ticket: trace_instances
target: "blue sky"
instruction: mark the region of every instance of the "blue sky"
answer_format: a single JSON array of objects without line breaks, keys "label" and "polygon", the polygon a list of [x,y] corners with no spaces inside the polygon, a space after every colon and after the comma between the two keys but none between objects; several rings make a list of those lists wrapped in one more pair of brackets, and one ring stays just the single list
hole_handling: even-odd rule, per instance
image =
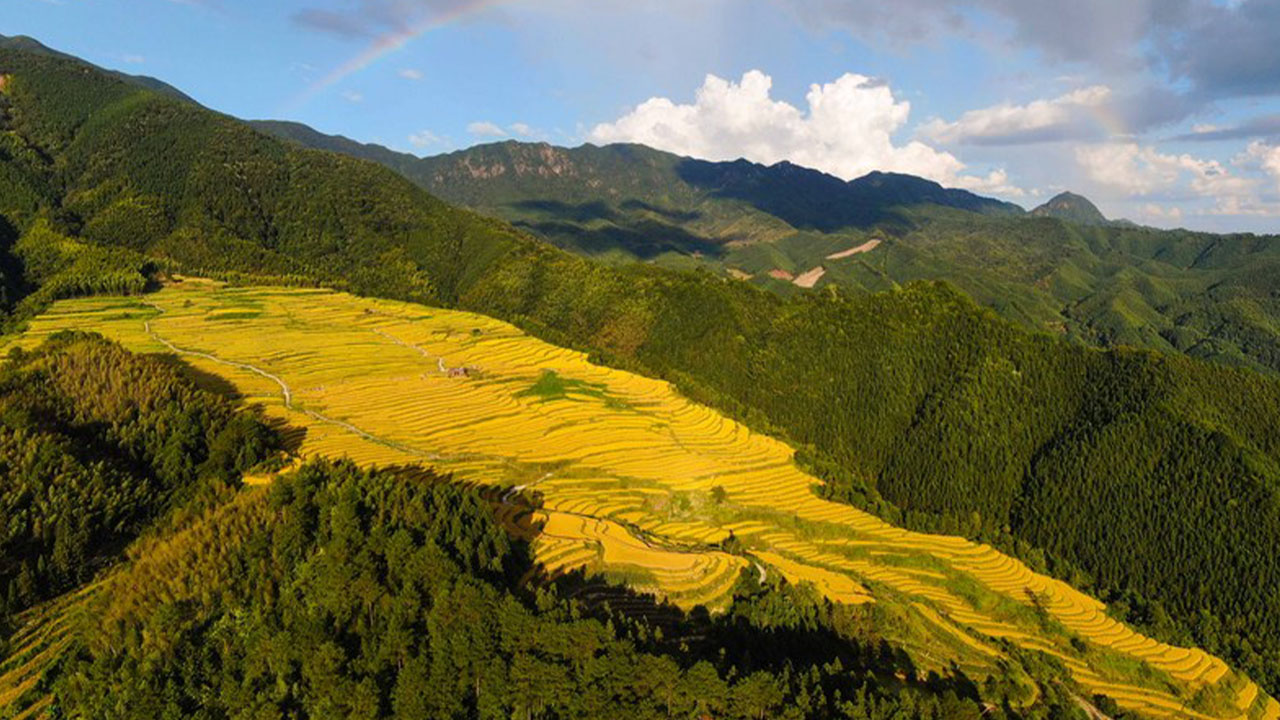
[{"label": "blue sky", "polygon": [[1064,188],[1085,193],[1108,214],[1159,226],[1280,232],[1280,42],[1280,4],[1263,0],[1079,0],[1069,3],[1034,0],[802,0],[275,0],[8,0],[0,34],[24,34],[100,65],[164,79],[210,107],[240,117],[297,120],[327,131],[425,156],[507,137],[574,145],[584,142],[640,141],[680,153],[715,159],[789,160],[847,177],[878,169],[910,172],[1031,206]]}]

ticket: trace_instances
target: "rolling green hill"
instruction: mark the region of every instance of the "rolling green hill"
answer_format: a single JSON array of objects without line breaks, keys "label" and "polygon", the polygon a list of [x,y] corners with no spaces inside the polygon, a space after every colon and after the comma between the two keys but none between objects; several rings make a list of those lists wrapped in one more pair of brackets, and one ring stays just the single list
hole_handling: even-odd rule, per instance
[{"label": "rolling green hill", "polygon": [[[1264,332],[1275,302],[1272,240],[1077,226],[1053,220],[940,208],[889,209],[867,229],[842,227],[864,211],[815,223],[807,236],[827,242],[882,240],[878,247],[844,258],[884,293],[868,294],[837,284],[788,297],[709,272],[680,272],[644,264],[605,265],[560,251],[505,223],[450,206],[385,167],[271,138],[238,121],[55,57],[0,47],[0,215],[0,262],[15,323],[55,298],[111,289],[141,292],[166,271],[213,275],[234,281],[332,285],[358,293],[463,308],[508,320],[552,342],[589,351],[597,360],[673,381],[684,393],[807,448],[802,461],[827,480],[826,493],[912,526],[981,537],[1128,609],[1128,619],[1166,638],[1194,642],[1246,671],[1272,693],[1280,689],[1280,500],[1280,383],[1253,372],[1140,350],[1101,351],[1021,330],[944,283],[899,284],[960,253],[954,239],[963,229],[967,254],[999,281],[978,298],[987,303],[1010,287],[1000,313],[1034,319],[1060,295],[1075,298],[1073,332],[1147,332],[1140,320],[1176,319],[1177,340],[1188,353],[1248,361],[1269,356],[1276,335]],[[689,240],[727,249],[736,222],[757,239],[740,250],[767,251],[778,233],[802,236],[783,214],[822,214],[814,193],[762,198],[755,192],[783,173],[826,184],[807,171],[782,166],[758,180],[714,181],[726,197],[702,195],[697,218],[684,218],[672,203],[628,206],[623,226],[640,217],[670,227],[702,228]],[[587,224],[609,210],[578,194],[567,201]],[[630,146],[607,151],[614,162],[631,165],[617,153],[654,153]],[[657,157],[647,166],[657,178],[670,169]],[[945,277],[984,279],[952,268]],[[1090,284],[1108,277],[1107,295]],[[1119,258],[1146,258],[1135,269]],[[564,181],[586,194],[590,183]],[[694,184],[672,185],[673,198]]]},{"label": "rolling green hill", "polygon": [[947,280],[1006,317],[1032,329],[1103,347],[1138,346],[1272,372],[1280,369],[1280,238],[1157,230],[1108,220],[1084,197],[1065,192],[1025,216],[1019,208],[908,176],[876,173],[848,182],[784,163],[769,168],[747,162],[707,163],[637,146],[560,148],[543,144],[499,143],[423,159],[323,135],[299,125],[259,124],[260,128],[303,144],[378,161],[442,198],[513,223],[567,249],[610,262],[648,261],[674,268],[703,267],[787,294],[810,283],[880,291],[918,280]]}]

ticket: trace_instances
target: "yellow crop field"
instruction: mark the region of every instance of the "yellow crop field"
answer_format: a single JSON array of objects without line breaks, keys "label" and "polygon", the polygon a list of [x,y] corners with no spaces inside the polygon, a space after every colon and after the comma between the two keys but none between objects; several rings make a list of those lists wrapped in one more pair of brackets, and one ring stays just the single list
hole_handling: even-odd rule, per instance
[{"label": "yellow crop field", "polygon": [[[550,573],[581,568],[623,580],[684,606],[724,607],[741,572],[777,574],[794,582],[808,582],[835,603],[890,603],[918,620],[930,637],[905,640],[929,648],[918,664],[926,670],[1004,661],[1009,644],[1058,657],[1083,687],[1112,697],[1122,706],[1154,717],[1241,718],[1277,717],[1280,706],[1245,678],[1203,651],[1161,644],[1108,617],[1103,604],[988,547],[961,538],[909,532],[847,505],[822,500],[811,491],[818,481],[795,466],[792,448],[681,397],[667,383],[591,364],[584,354],[546,344],[503,322],[477,315],[312,289],[230,287],[189,278],[139,298],[98,297],[59,302],[16,341],[28,346],[61,329],[96,330],[138,352],[173,353],[296,429],[297,455],[345,456],[364,464],[428,463],[468,481],[522,491],[540,501],[538,509],[502,505],[512,492],[494,492],[501,520],[531,539],[539,559]],[[1217,687],[1237,698],[1234,707],[1207,709],[1190,704],[1198,692]]]},{"label": "yellow crop field", "polygon": [[[93,584],[40,606],[30,608],[14,618],[15,629],[9,640],[12,649],[8,656],[0,665],[0,710],[10,707],[37,686],[46,667],[70,642],[69,630],[74,616],[85,606],[84,601],[97,592],[100,585]],[[43,696],[24,710],[17,718],[41,716],[52,697]]]}]

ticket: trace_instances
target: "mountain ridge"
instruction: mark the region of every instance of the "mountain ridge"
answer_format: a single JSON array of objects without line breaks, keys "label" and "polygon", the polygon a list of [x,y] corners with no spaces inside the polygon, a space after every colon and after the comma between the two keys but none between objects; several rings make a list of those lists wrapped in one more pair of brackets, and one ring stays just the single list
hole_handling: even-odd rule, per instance
[{"label": "mountain ridge", "polygon": [[725,186],[738,187],[755,182],[774,183],[801,178],[810,186],[829,192],[847,191],[845,201],[864,204],[914,204],[929,203],[977,212],[1021,214],[1026,211],[1014,203],[981,196],[964,189],[947,188],[931,180],[907,174],[876,171],[845,181],[823,172],[784,160],[768,165],[741,158],[728,161],[712,161],[681,155],[635,143],[583,144],[573,147],[560,146],[549,143],[506,140],[480,144],[436,155],[421,156],[395,151],[375,143],[364,143],[341,136],[323,133],[303,124],[290,121],[258,120],[250,123],[258,129],[308,146],[361,156],[393,167],[428,189],[440,191],[449,200],[449,189],[441,184],[452,162],[480,155],[493,162],[506,155],[503,172],[514,171],[514,176],[541,175],[526,161],[535,156],[571,162],[599,154],[634,155],[638,150],[690,167],[689,171],[679,173],[684,180],[696,179],[724,192]]},{"label": "mountain ridge", "polygon": [[199,104],[196,100],[175,87],[152,76],[131,74],[95,65],[78,57],[50,48],[34,38],[24,35],[6,36],[0,33],[0,47],[14,49],[83,63],[113,77],[147,89],[159,92],[179,100]]}]

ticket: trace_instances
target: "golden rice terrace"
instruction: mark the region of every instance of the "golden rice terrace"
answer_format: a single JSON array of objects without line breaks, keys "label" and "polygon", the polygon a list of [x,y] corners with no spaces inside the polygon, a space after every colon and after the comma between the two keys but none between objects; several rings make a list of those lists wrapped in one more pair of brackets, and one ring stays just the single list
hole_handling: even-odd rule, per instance
[{"label": "golden rice terrace", "polygon": [[1201,650],[1160,644],[1107,617],[1103,604],[986,546],[959,538],[908,532],[849,506],[819,499],[811,489],[818,481],[794,465],[791,448],[684,398],[663,382],[591,364],[583,354],[542,343],[508,324],[478,315],[307,289],[229,287],[189,279],[142,298],[102,297],[60,302],[32,324],[20,343],[31,345],[62,329],[96,330],[138,352],[174,353],[297,430],[298,455],[345,456],[364,464],[431,464],[462,480],[525,490],[543,501],[533,512],[515,503],[499,506],[508,524],[531,537],[539,560],[552,572],[583,567],[662,596],[683,607],[723,608],[741,571],[780,575],[793,582],[809,582],[835,603],[877,603],[910,620],[898,639],[921,668],[944,672],[954,664],[980,678],[1017,647],[1055,657],[1085,689],[1112,697],[1123,707],[1155,717],[1280,718],[1280,706],[1248,679]]}]

